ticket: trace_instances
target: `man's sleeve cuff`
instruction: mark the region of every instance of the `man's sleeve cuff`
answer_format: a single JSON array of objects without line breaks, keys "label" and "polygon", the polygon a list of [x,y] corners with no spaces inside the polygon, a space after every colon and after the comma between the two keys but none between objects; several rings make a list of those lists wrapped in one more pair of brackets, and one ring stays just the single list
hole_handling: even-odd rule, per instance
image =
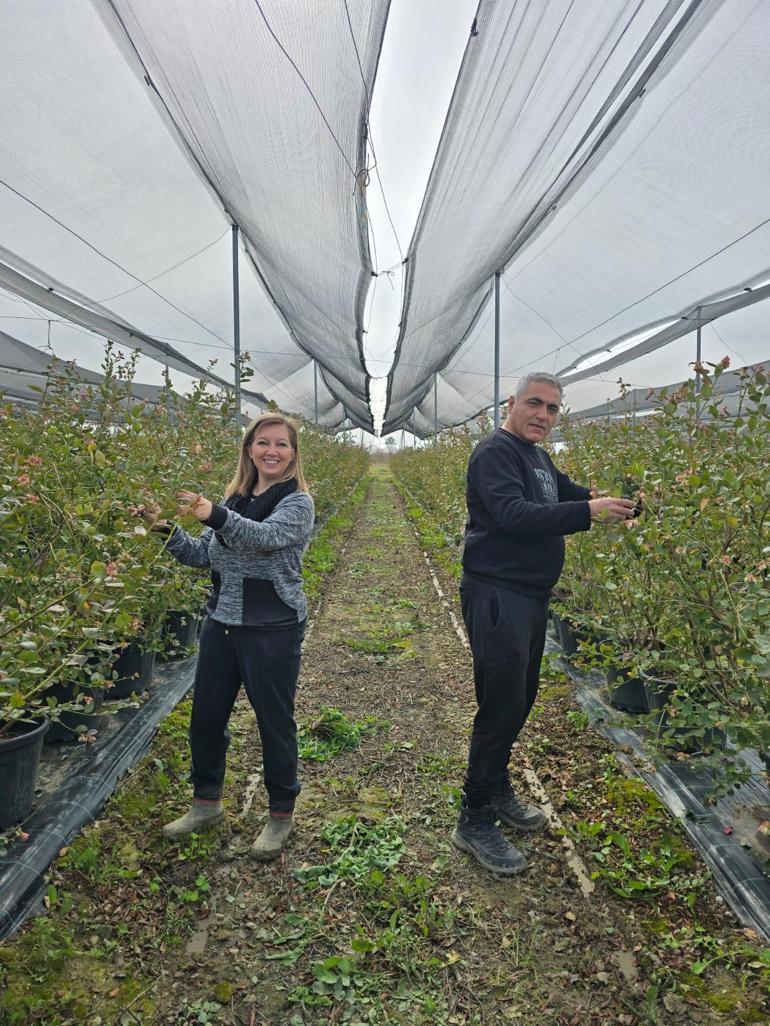
[{"label": "man's sleeve cuff", "polygon": [[219,531],[226,525],[228,512],[227,508],[218,504],[212,504],[212,510],[210,516],[203,522],[215,531]]}]

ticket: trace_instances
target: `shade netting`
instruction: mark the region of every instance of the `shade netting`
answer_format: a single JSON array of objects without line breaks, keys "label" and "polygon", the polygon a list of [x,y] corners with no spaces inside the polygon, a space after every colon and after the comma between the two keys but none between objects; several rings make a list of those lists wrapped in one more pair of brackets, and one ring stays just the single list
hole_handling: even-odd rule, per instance
[{"label": "shade netting", "polygon": [[[633,0],[615,0],[589,5],[560,0],[545,5],[487,0],[479,6],[408,256],[404,304],[395,364],[390,376],[384,432],[415,419],[419,435],[433,430],[435,388],[439,428],[462,422],[493,402],[493,336],[492,299],[494,272],[501,271],[501,395],[511,392],[522,375],[540,368],[561,374],[573,409],[605,401],[616,378],[628,370],[644,386],[684,377],[695,354],[693,331],[700,322],[704,339],[723,338],[719,356],[737,350],[746,364],[768,356],[766,289],[770,276],[770,77],[767,73],[770,6],[755,0]],[[683,363],[671,366],[674,351]]]},{"label": "shade netting", "polygon": [[[104,375],[58,358],[27,345],[0,331],[0,398],[20,405],[35,406],[39,404],[43,394],[56,377],[66,380],[71,390],[83,396],[89,388],[97,388],[104,380]],[[154,406],[174,402],[176,397],[161,386],[134,382],[126,390],[126,405],[144,404]]]},{"label": "shade netting", "polygon": [[283,409],[315,416],[313,357],[318,361],[318,420],[336,428],[348,417],[367,427],[371,423],[360,340],[365,295],[371,272],[365,199],[366,119],[388,8],[387,0],[351,0],[333,6],[302,0],[295,3],[187,0],[167,3],[34,0],[0,10],[0,224],[0,323],[14,336],[39,347],[43,335],[59,355],[98,367],[101,337],[113,338],[187,375],[200,376],[216,358],[215,376],[232,382],[232,223],[240,225],[241,346],[255,371],[246,388],[275,400]]}]

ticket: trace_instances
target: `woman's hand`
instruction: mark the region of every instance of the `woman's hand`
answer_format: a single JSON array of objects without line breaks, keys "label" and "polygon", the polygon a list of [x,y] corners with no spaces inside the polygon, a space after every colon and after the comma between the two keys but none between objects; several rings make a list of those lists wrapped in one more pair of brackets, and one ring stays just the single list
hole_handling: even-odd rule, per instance
[{"label": "woman's hand", "polygon": [[208,499],[197,493],[184,490],[180,490],[177,494],[177,500],[179,504],[179,515],[183,516],[191,514],[201,521],[208,520],[212,512],[212,504]]},{"label": "woman's hand", "polygon": [[158,519],[161,509],[160,505],[152,499],[147,499],[144,504],[136,506],[129,506],[129,512],[134,516],[141,517],[151,530],[158,529],[164,530],[169,526],[167,521]]}]

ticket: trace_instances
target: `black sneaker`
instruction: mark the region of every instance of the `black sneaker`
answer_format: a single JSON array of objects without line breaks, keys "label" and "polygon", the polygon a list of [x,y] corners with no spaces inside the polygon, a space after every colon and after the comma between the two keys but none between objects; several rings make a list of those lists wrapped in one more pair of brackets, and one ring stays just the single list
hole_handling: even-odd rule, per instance
[{"label": "black sneaker", "polygon": [[495,825],[495,815],[490,805],[480,809],[462,808],[455,828],[451,836],[451,840],[455,847],[470,854],[486,869],[495,874],[508,876],[522,872],[528,866],[524,855],[506,839]]},{"label": "black sneaker", "polygon": [[537,806],[528,804],[515,793],[507,777],[501,782],[492,799],[492,808],[496,817],[507,825],[526,832],[534,832],[546,825],[547,819],[542,809]]}]

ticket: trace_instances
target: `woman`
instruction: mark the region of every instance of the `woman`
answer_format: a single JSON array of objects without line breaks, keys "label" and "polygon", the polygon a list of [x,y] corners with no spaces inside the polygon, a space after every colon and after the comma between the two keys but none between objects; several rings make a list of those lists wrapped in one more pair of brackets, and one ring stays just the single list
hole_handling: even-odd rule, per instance
[{"label": "woman", "polygon": [[264,781],[270,805],[267,823],[250,850],[253,857],[263,862],[278,857],[292,831],[294,803],[301,786],[297,778],[297,748],[294,702],[307,610],[300,565],[314,525],[314,506],[302,473],[296,423],[278,413],[257,416],[244,433],[238,468],[221,505],[188,491],[178,492],[180,514],[192,513],[207,526],[200,538],[193,538],[182,529],[157,520],[159,507],[154,503],[136,509],[155,529],[169,535],[166,548],[184,565],[211,568],[213,588],[201,634],[190,728],[191,772],[194,794],[191,810],[163,828],[163,835],[174,840],[221,822],[225,817],[221,799],[229,734],[226,726],[242,682],[256,715],[263,748]]}]

